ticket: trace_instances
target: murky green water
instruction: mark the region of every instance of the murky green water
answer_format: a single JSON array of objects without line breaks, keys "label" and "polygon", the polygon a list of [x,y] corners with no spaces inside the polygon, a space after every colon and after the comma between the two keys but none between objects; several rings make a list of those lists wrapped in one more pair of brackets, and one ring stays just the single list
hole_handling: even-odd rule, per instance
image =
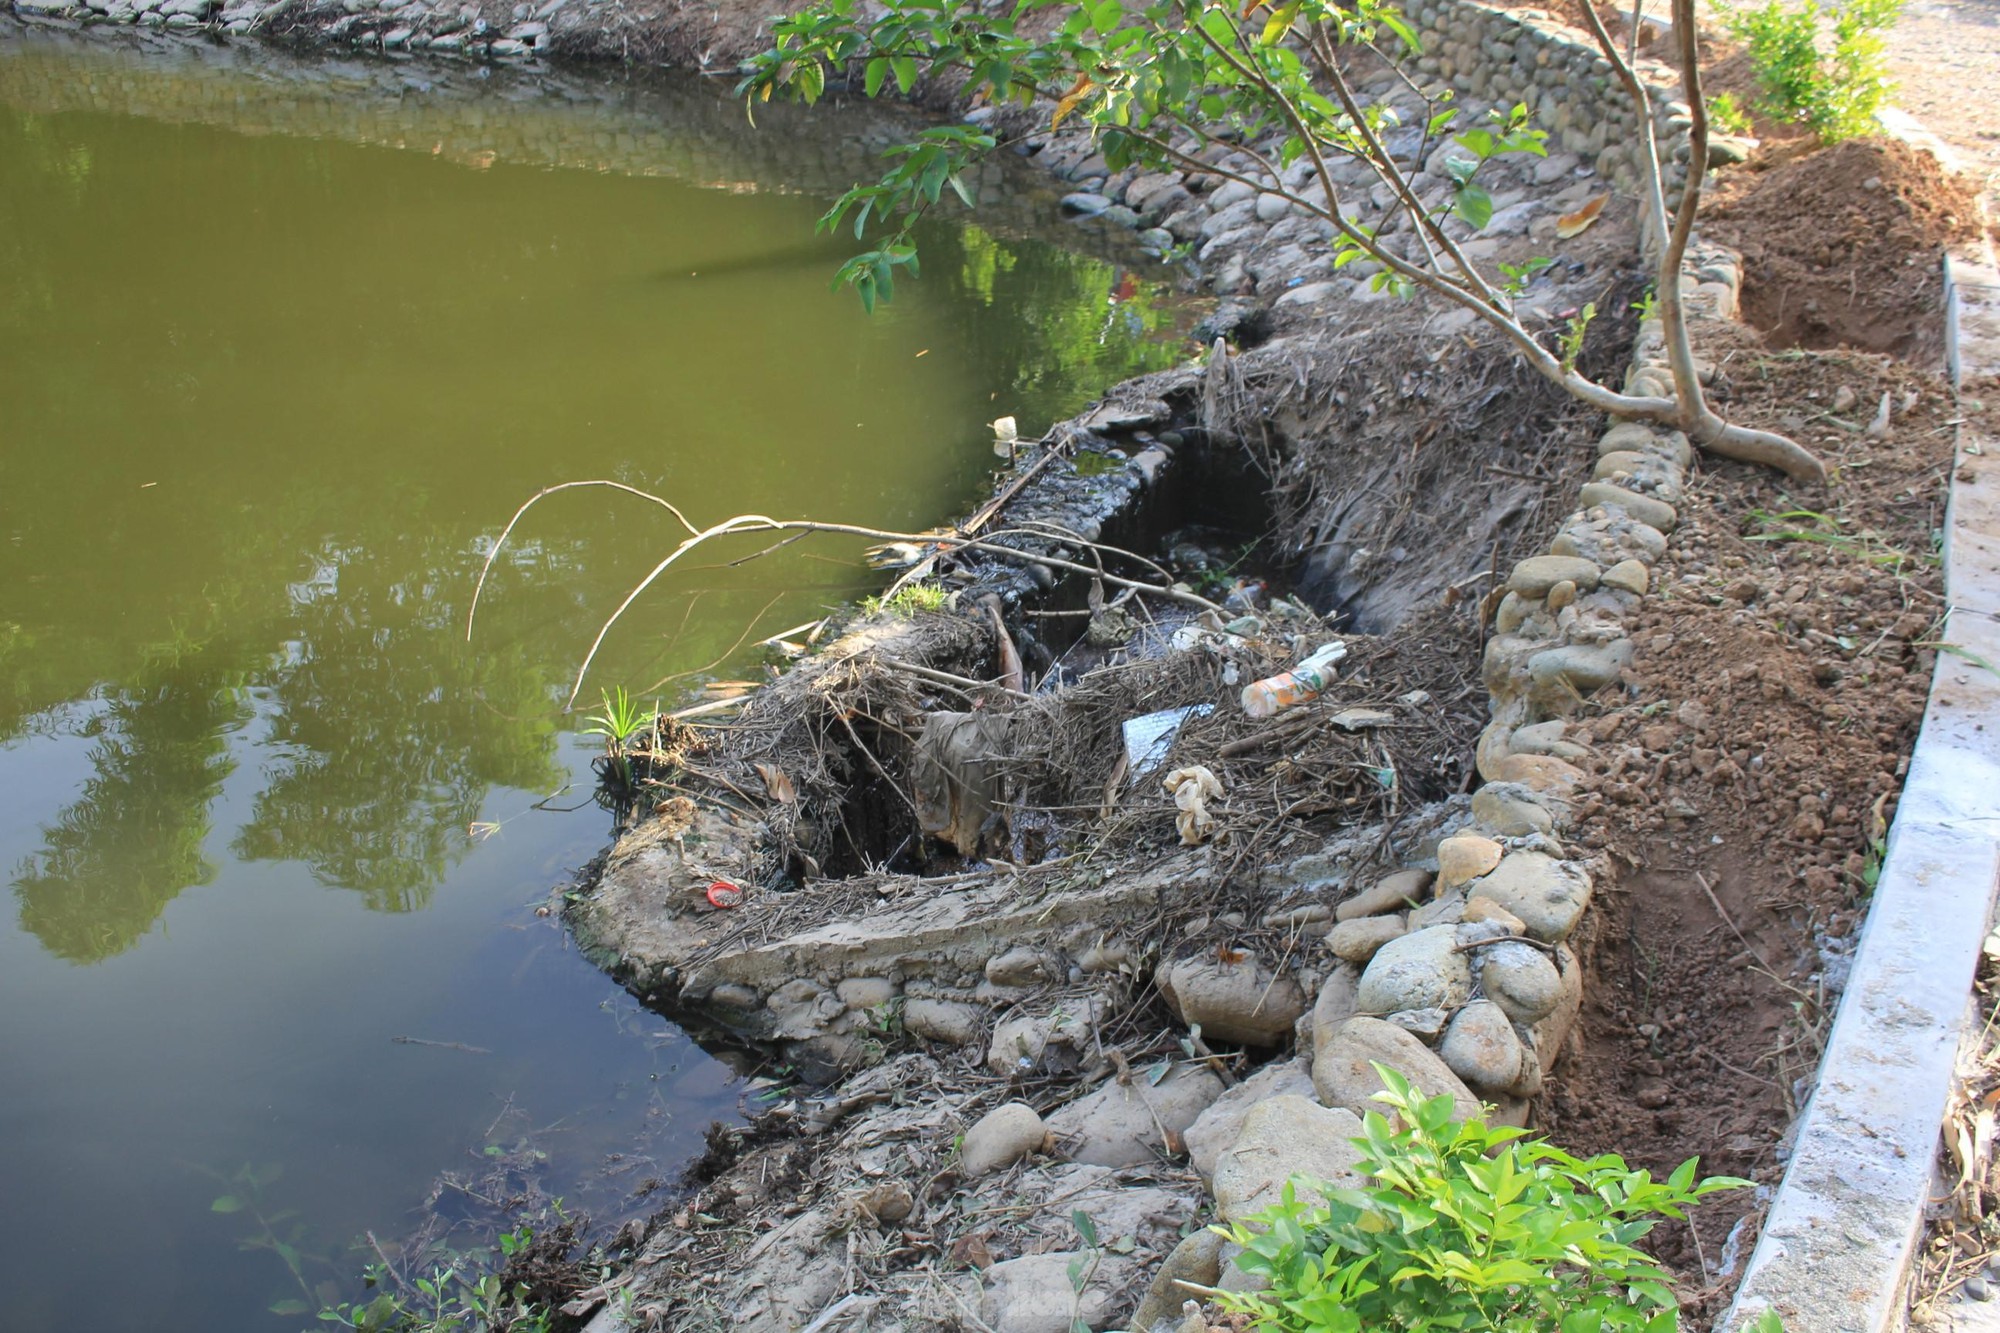
[{"label": "murky green water", "polygon": [[[77,42],[0,29],[0,863],[12,888],[0,932],[0,1325],[10,1330],[213,1330],[300,1327],[263,1311],[300,1293],[278,1240],[312,1289],[359,1272],[356,1237],[401,1235],[443,1171],[473,1172],[531,1132],[546,1189],[609,1215],[653,1177],[668,1179],[741,1092],[732,1074],[611,987],[532,908],[604,842],[609,819],[586,800],[591,745],[556,705],[596,622],[676,534],[660,511],[599,492],[560,496],[529,518],[468,646],[463,617],[479,557],[517,502],[551,481],[609,476],[671,496],[699,522],[746,510],[922,528],[965,506],[991,462],[983,421],[1007,411],[1035,429],[1119,375],[1175,354],[1135,336],[1161,319],[1114,267],[1000,232],[938,227],[927,238],[926,279],[872,321],[825,283],[840,246],[810,235],[828,180],[881,122],[785,122],[759,140],[708,89],[612,90],[404,65],[296,68],[234,52]],[[789,627],[870,585],[847,548],[825,545],[681,575],[612,638],[598,683],[645,686],[678,671],[742,672],[744,627]]]}]

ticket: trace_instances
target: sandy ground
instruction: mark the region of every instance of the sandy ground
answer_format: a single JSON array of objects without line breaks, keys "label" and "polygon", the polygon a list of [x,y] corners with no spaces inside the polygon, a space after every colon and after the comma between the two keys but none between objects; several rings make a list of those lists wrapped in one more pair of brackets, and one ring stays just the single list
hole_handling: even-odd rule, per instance
[{"label": "sandy ground", "polygon": [[2000,204],[2000,0],[1909,0],[1901,19],[1890,35],[1890,68],[1898,86],[1893,100],[1962,155],[1965,168],[1979,177],[1991,212]]}]

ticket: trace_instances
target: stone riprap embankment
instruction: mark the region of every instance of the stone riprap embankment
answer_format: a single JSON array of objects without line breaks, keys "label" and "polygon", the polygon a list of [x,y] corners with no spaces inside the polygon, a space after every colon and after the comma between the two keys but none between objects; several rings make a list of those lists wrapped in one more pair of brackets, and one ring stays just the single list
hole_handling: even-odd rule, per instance
[{"label": "stone riprap embankment", "polygon": [[[1549,138],[1547,158],[1500,160],[1483,179],[1494,196],[1494,216],[1476,232],[1456,222],[1448,224],[1470,258],[1491,265],[1551,254],[1559,218],[1601,195],[1634,193],[1638,184],[1636,110],[1588,36],[1537,11],[1513,11],[1464,0],[1411,7],[1423,53],[1404,65],[1433,99],[1449,94],[1458,108],[1458,128],[1485,124],[1489,113],[1521,104]],[[1252,156],[1221,144],[1180,146],[1244,180],[1128,170],[1113,173],[1085,136],[1029,136],[1024,146],[1075,188],[1063,206],[1135,227],[1152,249],[1187,248],[1201,265],[1205,281],[1222,297],[1253,296],[1263,304],[1325,316],[1335,300],[1380,301],[1368,282],[1380,267],[1365,259],[1332,273],[1325,247],[1333,229],[1300,203],[1325,203],[1324,190],[1303,158],[1272,179]],[[1440,102],[1425,103],[1412,94],[1398,72],[1361,62],[1353,76],[1363,98],[1391,109],[1395,120],[1384,141],[1428,207],[1447,198],[1446,161],[1463,151],[1421,129]],[[1362,162],[1336,158],[1330,164],[1343,208],[1357,225],[1374,228],[1400,256],[1415,245],[1414,230],[1386,187]],[[1670,203],[1685,178],[1689,120],[1670,70],[1642,59],[1638,70],[1652,90],[1655,133]],[[1564,274],[1555,273],[1530,290],[1526,305],[1562,308]],[[1440,313],[1446,327],[1470,322],[1472,312],[1455,309]],[[1643,217],[1633,217],[1647,248],[1653,245]],[[1254,145],[1271,161],[1273,143]]]},{"label": "stone riprap embankment", "polygon": [[[458,120],[449,80],[428,79],[414,110],[375,108],[375,123],[348,124],[344,100],[281,99],[272,87],[168,88],[137,71],[104,87],[52,78],[32,104],[113,109],[122,101],[171,118],[206,119],[248,101],[264,109],[273,132],[337,135],[371,143],[412,143],[475,164],[522,160],[760,184],[830,194],[880,171],[880,152],[908,132],[892,114],[850,129],[837,145],[796,134],[795,108],[766,107],[761,135],[726,98],[675,97],[668,108],[636,107],[626,123],[554,145],[493,142],[486,125]],[[1551,138],[1549,158],[1500,164],[1488,174],[1496,215],[1475,235],[1455,222],[1474,260],[1496,264],[1549,253],[1558,217],[1611,190],[1630,192],[1635,182],[1635,113],[1587,38],[1534,10],[1519,13],[1464,0],[1444,0],[1412,9],[1424,51],[1408,64],[1430,93],[1457,96],[1460,127],[1483,123],[1489,111],[1522,103]],[[1027,136],[1020,150],[1074,186],[1062,203],[1072,221],[1094,220],[1109,237],[1135,233],[1152,253],[1191,250],[1212,290],[1325,316],[1338,297],[1378,301],[1367,260],[1331,274],[1325,244],[1332,230],[1296,202],[1324,200],[1304,161],[1271,180],[1251,157],[1225,145],[1185,145],[1243,180],[1108,169],[1085,134]],[[380,0],[301,3],[297,0],[7,0],[15,14],[91,26],[136,25],[190,35],[274,34],[293,44],[331,44],[407,57],[417,52],[531,68],[549,56],[616,57],[648,21],[596,0],[547,0],[539,6]],[[1364,64],[1355,73],[1361,93],[1394,109],[1402,125],[1386,137],[1426,204],[1441,202],[1449,188],[1443,163],[1458,150],[1421,130],[1431,112],[1393,72]],[[1361,163],[1341,162],[1334,182],[1353,221],[1377,228],[1398,251],[1415,243],[1414,232],[1384,186]],[[1671,196],[1685,167],[1687,108],[1672,98],[1670,72],[1642,61],[1641,72],[1655,89],[1655,124]],[[975,182],[983,218],[1008,224],[1024,198],[1047,216],[1047,200],[993,164]],[[1576,274],[1549,273],[1527,304],[1569,309]],[[699,54],[725,66],[755,48],[738,39]],[[603,104],[604,88],[562,86],[548,89],[567,101]],[[226,79],[230,62],[207,53],[199,57],[204,78]],[[164,59],[170,47],[150,47],[147,59]],[[1447,321],[1470,321],[1470,311],[1452,310]],[[371,79],[350,66],[341,77]],[[799,139],[811,149],[786,152]]]}]

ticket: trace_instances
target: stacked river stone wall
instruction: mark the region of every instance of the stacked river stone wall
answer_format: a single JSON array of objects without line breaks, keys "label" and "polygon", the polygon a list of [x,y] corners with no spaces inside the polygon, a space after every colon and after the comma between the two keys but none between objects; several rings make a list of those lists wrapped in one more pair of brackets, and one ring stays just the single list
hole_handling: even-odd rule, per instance
[{"label": "stacked river stone wall", "polygon": [[[1507,10],[1472,0],[1427,0],[1408,12],[1421,49],[1413,63],[1416,72],[1444,82],[1460,95],[1505,106],[1524,105],[1537,126],[1550,132],[1551,144],[1593,163],[1598,174],[1623,193],[1638,194],[1642,183],[1637,109],[1590,35],[1540,10]],[[1656,140],[1663,157],[1663,181],[1672,207],[1685,180],[1690,108],[1678,98],[1678,82],[1670,68],[1642,58],[1636,68],[1652,99]]]}]

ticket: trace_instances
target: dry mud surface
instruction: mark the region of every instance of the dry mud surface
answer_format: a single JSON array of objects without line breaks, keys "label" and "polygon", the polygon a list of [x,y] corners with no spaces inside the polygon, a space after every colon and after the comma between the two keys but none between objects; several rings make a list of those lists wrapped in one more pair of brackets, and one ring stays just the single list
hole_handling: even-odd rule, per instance
[{"label": "dry mud surface", "polygon": [[[1706,1169],[1777,1183],[1787,1131],[1817,1067],[1818,1043],[1844,977],[1847,944],[1865,913],[1869,886],[1924,706],[1944,603],[1937,555],[1956,411],[1941,379],[1862,352],[1769,353],[1741,333],[1703,347],[1721,366],[1726,411],[1743,421],[1792,431],[1840,463],[1839,481],[1827,496],[1793,495],[1769,475],[1731,464],[1710,469],[1692,486],[1657,577],[1661,590],[1638,617],[1628,694],[1589,710],[1595,753],[1580,812],[1585,837],[1622,868],[1618,889],[1599,898],[1582,952],[1591,973],[1580,1047],[1539,1110],[1551,1137],[1577,1150],[1616,1151],[1659,1169],[1700,1154]],[[1725,1197],[1699,1213],[1700,1243],[1682,1227],[1663,1229],[1657,1242],[1707,1312],[1728,1297],[1731,1261],[1747,1257],[1758,1201],[1746,1194]],[[1869,438],[1864,428],[1884,392],[1898,409],[1887,438]],[[1729,1234],[1746,1214],[1752,1223],[1731,1247]]]}]

